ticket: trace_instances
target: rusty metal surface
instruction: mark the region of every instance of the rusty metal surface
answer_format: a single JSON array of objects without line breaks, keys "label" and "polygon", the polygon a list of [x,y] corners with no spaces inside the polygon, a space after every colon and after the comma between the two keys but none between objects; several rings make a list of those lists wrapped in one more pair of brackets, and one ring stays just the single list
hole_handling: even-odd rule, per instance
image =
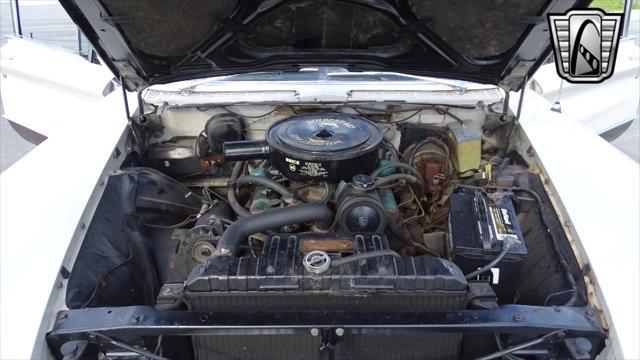
[{"label": "rusty metal surface", "polygon": [[328,252],[354,252],[355,250],[352,238],[317,238],[315,239],[305,239],[301,241],[299,247],[300,251],[305,252],[316,250]]}]

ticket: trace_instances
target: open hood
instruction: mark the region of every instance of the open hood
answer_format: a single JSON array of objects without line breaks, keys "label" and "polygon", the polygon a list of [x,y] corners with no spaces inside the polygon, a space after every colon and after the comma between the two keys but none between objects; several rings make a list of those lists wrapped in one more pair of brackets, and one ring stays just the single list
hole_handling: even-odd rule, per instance
[{"label": "open hood", "polygon": [[465,80],[498,85],[508,90],[518,90],[525,76],[532,74],[550,52],[551,44],[546,21],[546,13],[562,13],[570,8],[587,6],[589,0],[488,0],[484,1],[400,0],[279,0],[259,1],[237,0],[136,0],[59,0],[116,76],[123,79],[130,90],[141,89],[150,85],[204,77],[260,71],[291,71],[310,66],[341,66],[353,71],[391,71],[419,75]]}]

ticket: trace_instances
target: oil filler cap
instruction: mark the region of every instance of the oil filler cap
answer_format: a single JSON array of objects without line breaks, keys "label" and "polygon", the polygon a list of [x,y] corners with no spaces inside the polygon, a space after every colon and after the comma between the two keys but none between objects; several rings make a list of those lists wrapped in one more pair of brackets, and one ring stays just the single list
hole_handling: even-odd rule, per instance
[{"label": "oil filler cap", "polygon": [[375,180],[372,176],[361,174],[359,174],[352,177],[352,185],[356,188],[362,190],[368,190],[373,189],[373,188],[375,184]]},{"label": "oil filler cap", "polygon": [[306,270],[312,273],[320,274],[324,272],[329,269],[331,263],[331,259],[328,253],[321,251],[314,250],[306,254],[303,259],[303,265]]}]

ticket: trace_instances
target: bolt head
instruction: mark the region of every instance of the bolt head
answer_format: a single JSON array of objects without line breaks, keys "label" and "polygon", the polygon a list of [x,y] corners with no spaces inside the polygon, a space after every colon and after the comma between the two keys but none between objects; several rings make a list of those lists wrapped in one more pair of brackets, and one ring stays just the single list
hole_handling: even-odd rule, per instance
[{"label": "bolt head", "polygon": [[65,354],[65,358],[68,356],[72,358],[73,357],[77,355],[78,349],[78,343],[75,341],[71,341],[64,343],[61,348],[60,351],[64,356]]},{"label": "bolt head", "polygon": [[312,328],[310,331],[311,335],[315,337],[316,336],[318,336],[320,331],[319,330],[318,328]]},{"label": "bolt head", "polygon": [[335,334],[340,337],[344,335],[344,329],[342,328],[336,328],[335,330]]}]

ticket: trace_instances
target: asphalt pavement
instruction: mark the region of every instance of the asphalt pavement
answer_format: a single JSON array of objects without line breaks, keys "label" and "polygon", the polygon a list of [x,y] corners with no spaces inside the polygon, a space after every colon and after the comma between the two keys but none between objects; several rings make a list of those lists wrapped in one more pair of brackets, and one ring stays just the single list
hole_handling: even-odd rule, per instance
[{"label": "asphalt pavement", "polygon": [[[20,6],[23,36],[41,41],[72,51],[77,51],[77,28],[56,0],[20,0]],[[5,170],[34,148],[34,144],[29,143],[17,134],[5,118],[1,116],[0,123],[0,172]],[[6,44],[6,35],[13,35],[13,27],[10,4],[9,0],[0,0],[0,46]],[[4,113],[0,99],[0,115]]]},{"label": "asphalt pavement", "polygon": [[[77,51],[77,31],[75,26],[56,0],[20,0],[23,36],[47,42],[71,51]],[[36,146],[21,138],[13,129],[3,116],[0,120],[0,172],[5,170],[34,148]],[[626,132],[612,143],[617,148],[640,164],[640,127],[637,119]],[[0,0],[0,46],[7,42],[4,36],[13,34],[13,27],[11,17],[11,10],[9,0]],[[630,33],[637,35],[636,44],[640,44],[640,22],[637,15],[630,24]],[[3,114],[1,100],[0,101],[0,114]]]}]

